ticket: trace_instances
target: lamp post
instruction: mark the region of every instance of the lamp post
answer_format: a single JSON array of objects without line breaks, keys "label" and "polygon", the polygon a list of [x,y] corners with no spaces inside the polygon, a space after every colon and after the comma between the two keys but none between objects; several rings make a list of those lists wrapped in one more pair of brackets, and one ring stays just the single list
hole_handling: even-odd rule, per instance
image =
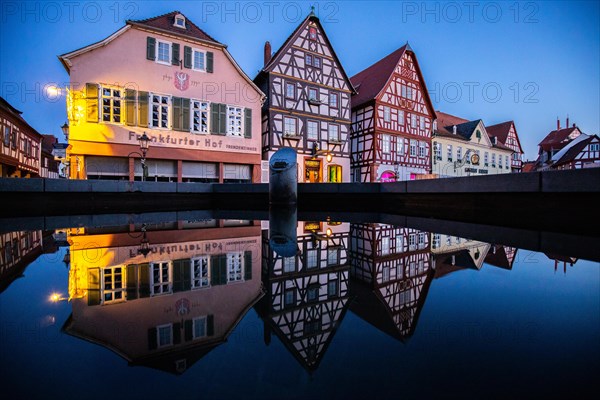
[{"label": "lamp post", "polygon": [[[145,132],[138,138],[141,153],[139,152],[129,152],[128,156],[135,154],[140,155],[140,161],[142,169],[141,181],[145,181],[146,169],[146,156],[149,146],[151,140]],[[129,132],[132,134],[134,132]]]},{"label": "lamp post", "polygon": [[69,126],[67,122],[65,122],[61,127],[61,129],[66,139],[66,140],[68,144],[69,136]]}]

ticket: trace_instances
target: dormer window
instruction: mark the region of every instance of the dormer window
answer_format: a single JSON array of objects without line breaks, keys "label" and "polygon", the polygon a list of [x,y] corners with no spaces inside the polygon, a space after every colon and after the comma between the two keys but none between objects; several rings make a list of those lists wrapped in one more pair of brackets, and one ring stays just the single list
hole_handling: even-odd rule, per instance
[{"label": "dormer window", "polygon": [[178,14],[175,16],[174,25],[176,27],[185,29],[186,25],[184,16],[180,14]]}]

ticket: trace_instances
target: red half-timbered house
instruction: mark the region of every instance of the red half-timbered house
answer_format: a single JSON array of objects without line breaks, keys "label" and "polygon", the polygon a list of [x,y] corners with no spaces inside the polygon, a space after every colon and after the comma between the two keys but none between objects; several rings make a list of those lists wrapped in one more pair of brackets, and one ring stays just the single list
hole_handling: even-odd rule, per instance
[{"label": "red half-timbered house", "polygon": [[350,99],[354,90],[318,18],[312,12],[296,29],[272,57],[270,42],[265,43],[264,58],[264,66],[254,81],[261,90],[268,95],[262,110],[262,142],[263,160],[269,160],[273,153],[284,147],[291,147],[298,152],[299,182],[350,182],[349,141],[350,119]]},{"label": "red half-timbered house", "polygon": [[430,154],[433,122],[436,116],[415,54],[408,43],[350,79],[357,92],[352,98],[351,164],[354,182],[394,181],[417,179],[431,173]]},{"label": "red half-timbered house", "polygon": [[490,138],[495,138],[495,141],[513,150],[511,161],[511,172],[516,172],[514,173],[522,172],[523,162],[522,157],[524,152],[523,152],[514,122],[515,121],[508,121],[498,124],[485,127]]},{"label": "red half-timbered house", "polygon": [[569,146],[564,148],[565,151],[561,154],[557,153],[557,160],[553,163],[552,168],[557,169],[574,169],[600,167],[600,138],[596,135],[587,136],[589,135],[582,134],[572,142]]}]

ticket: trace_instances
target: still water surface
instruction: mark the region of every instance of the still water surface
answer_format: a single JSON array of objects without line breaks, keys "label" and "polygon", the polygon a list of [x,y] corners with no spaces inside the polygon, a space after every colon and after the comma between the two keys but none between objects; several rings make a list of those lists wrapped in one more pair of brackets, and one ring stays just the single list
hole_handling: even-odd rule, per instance
[{"label": "still water surface", "polygon": [[267,221],[208,219],[155,222],[113,226],[66,227],[55,231],[32,230],[1,233],[0,266],[1,375],[4,398],[199,398],[346,398],[519,397],[568,395],[576,398],[587,389],[597,393],[600,364],[600,264],[570,254],[533,252],[497,243],[392,225],[302,220],[284,233],[297,239],[293,255],[287,254],[282,237],[275,241]]}]

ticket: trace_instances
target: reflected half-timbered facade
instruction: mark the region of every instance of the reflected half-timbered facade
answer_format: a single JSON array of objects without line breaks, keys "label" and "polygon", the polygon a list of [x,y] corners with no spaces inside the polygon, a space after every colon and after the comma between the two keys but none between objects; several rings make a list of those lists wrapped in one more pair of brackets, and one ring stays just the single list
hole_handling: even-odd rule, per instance
[{"label": "reflected half-timbered facade", "polygon": [[298,254],[293,257],[282,257],[269,247],[268,233],[263,231],[263,244],[262,281],[266,294],[256,307],[265,324],[265,339],[269,344],[272,331],[278,337],[290,352],[307,371],[313,371],[317,369],[349,305],[349,288],[348,283],[350,272],[347,252],[349,223],[330,225],[326,222],[300,222],[298,230]]},{"label": "reflected half-timbered facade", "polygon": [[415,53],[407,44],[351,78],[356,91],[352,99],[351,162],[354,182],[398,181],[424,178],[431,173],[430,159],[432,124],[436,117]]},{"label": "reflected half-timbered facade", "polygon": [[433,268],[430,255],[430,237],[429,233],[412,229],[380,224],[352,224],[350,232],[351,296],[357,296],[351,307],[351,311],[369,323],[391,336],[403,341],[407,339],[413,334],[433,276]]},{"label": "reflected half-timbered facade", "polygon": [[277,52],[272,57],[269,41],[265,45],[265,65],[254,81],[261,90],[268,95],[262,110],[262,142],[263,160],[269,160],[273,153],[284,147],[290,147],[297,151],[299,182],[350,182],[349,143],[350,117],[350,102],[353,88],[333,49],[318,18],[312,12],[296,29]]}]

